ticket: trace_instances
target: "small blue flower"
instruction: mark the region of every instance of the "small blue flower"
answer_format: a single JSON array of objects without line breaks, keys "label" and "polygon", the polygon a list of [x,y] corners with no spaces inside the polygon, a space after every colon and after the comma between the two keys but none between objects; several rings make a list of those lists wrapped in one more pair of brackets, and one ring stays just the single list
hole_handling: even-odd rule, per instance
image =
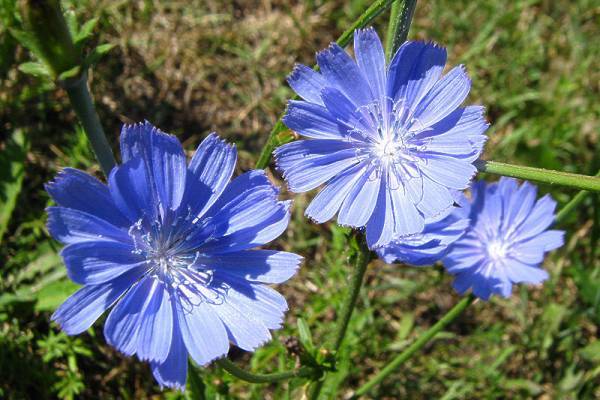
[{"label": "small blue flower", "polygon": [[548,278],[548,273],[541,268],[545,253],[562,246],[564,241],[564,231],[547,230],[554,221],[556,204],[548,194],[536,201],[537,190],[535,186],[526,182],[519,186],[516,180],[511,178],[501,178],[499,182],[487,185],[483,182],[478,182],[472,187],[472,204],[466,204],[463,211],[469,214],[471,222],[466,234],[452,245],[448,254],[442,261],[448,272],[455,275],[454,288],[461,294],[471,288],[477,297],[487,300],[493,294],[509,297],[512,291],[512,285],[518,283],[539,284]]},{"label": "small blue flower", "polygon": [[300,64],[287,80],[304,101],[290,101],[284,124],[306,138],[280,147],[275,152],[276,163],[292,192],[305,192],[326,184],[306,210],[307,216],[320,223],[330,220],[337,213],[338,224],[356,227],[366,227],[367,242],[371,248],[384,245],[399,237],[419,233],[424,229],[425,220],[440,215],[453,205],[452,190],[465,190],[476,171],[473,163],[481,153],[486,137],[484,133],[489,126],[483,117],[483,106],[460,107],[470,91],[470,81],[462,65],[441,76],[447,59],[445,49],[430,43],[407,42],[402,45],[387,68],[381,42],[373,29],[355,31],[354,42],[355,61],[336,43],[317,55],[320,73]]},{"label": "small blue flower", "polygon": [[448,252],[451,245],[464,235],[469,225],[469,220],[468,215],[462,205],[469,202],[461,192],[457,192],[456,196],[456,202],[462,207],[453,207],[447,210],[447,212],[435,218],[426,219],[423,232],[398,238],[386,245],[376,248],[375,251],[386,263],[400,262],[414,266],[422,266],[431,265],[442,259]]},{"label": "small blue flower", "polygon": [[269,329],[280,328],[288,304],[280,294],[266,285],[286,281],[295,273],[302,259],[298,255],[280,251],[251,249],[274,240],[287,228],[290,202],[278,201],[278,192],[262,171],[250,171],[230,181],[238,157],[235,148],[211,134],[202,142],[188,165],[183,149],[176,137],[163,133],[148,123],[124,126],[121,135],[121,154],[123,163],[112,169],[107,186],[84,172],[66,168],[46,189],[59,206],[48,208],[48,227],[53,237],[67,245],[61,251],[70,279],[84,286],[63,303],[52,317],[66,333],[73,335],[85,331],[109,308],[114,305],[105,323],[104,334],[108,343],[127,355],[137,354],[140,359],[149,361],[154,375],[161,386],[185,389],[188,355],[201,366],[227,354],[231,342],[245,350],[253,350],[271,338]]}]

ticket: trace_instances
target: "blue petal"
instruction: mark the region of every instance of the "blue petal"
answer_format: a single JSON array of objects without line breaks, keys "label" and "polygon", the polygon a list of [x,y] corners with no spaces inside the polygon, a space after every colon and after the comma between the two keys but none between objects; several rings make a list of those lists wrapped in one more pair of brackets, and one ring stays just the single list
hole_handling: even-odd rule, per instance
[{"label": "blue petal", "polygon": [[331,219],[341,207],[342,203],[348,195],[350,191],[354,186],[357,180],[362,176],[365,167],[362,163],[348,169],[331,179],[310,203],[305,212],[306,216],[312,219],[318,223],[322,223]]},{"label": "blue petal", "polygon": [[290,129],[305,137],[320,139],[342,139],[347,128],[342,129],[333,115],[323,106],[303,101],[290,100],[288,103],[288,108],[282,122]]},{"label": "blue petal", "polygon": [[324,104],[327,109],[337,122],[339,127],[343,130],[345,138],[350,137],[357,137],[357,131],[364,135],[377,135],[377,126],[373,126],[374,122],[369,115],[369,107],[358,107],[342,92],[336,88],[326,87],[321,93]]},{"label": "blue petal", "polygon": [[393,173],[388,173],[387,189],[390,195],[393,219],[393,236],[403,235],[408,235],[421,232],[424,227],[424,217],[417,209],[408,192],[402,185],[400,181],[400,177]]},{"label": "blue petal", "polygon": [[531,212],[527,218],[528,223],[525,223],[520,226],[515,235],[519,240],[523,241],[537,236],[555,222],[555,215],[556,203],[548,194],[537,201]]},{"label": "blue petal", "polygon": [[291,278],[297,271],[303,257],[296,254],[281,251],[267,250],[251,250],[226,254],[216,255],[200,256],[195,262],[200,264],[216,269],[218,274],[225,274],[254,282],[271,283],[281,283]]},{"label": "blue petal", "polygon": [[82,211],[75,209],[60,207],[50,207],[47,209],[48,217],[47,227],[52,236],[57,240],[66,244],[84,241],[94,241],[106,239],[130,243],[131,239],[126,230],[115,226],[104,220]]},{"label": "blue petal", "polygon": [[247,351],[253,351],[260,346],[271,339],[271,334],[261,321],[254,320],[249,316],[232,305],[226,300],[221,304],[213,306],[214,310],[219,316],[227,331],[228,337],[235,345]]},{"label": "blue petal", "polygon": [[[216,236],[211,236],[208,241],[198,246],[198,250],[207,253],[228,253],[246,250],[269,243],[281,235],[288,226],[290,218],[290,211],[291,201],[273,202],[256,202],[249,199],[253,204],[249,206],[242,212],[237,213],[228,220],[223,214],[217,217],[223,218],[221,227],[214,227],[217,232]],[[221,234],[222,226],[227,226],[227,231]]]},{"label": "blue petal", "polygon": [[388,96],[392,98],[396,101],[402,101],[405,107],[410,109],[414,108],[427,92],[433,87],[440,77],[446,62],[446,50],[431,43],[417,42],[405,42],[398,50],[392,59],[388,71],[388,81],[387,90]]},{"label": "blue petal", "polygon": [[456,110],[465,99],[469,93],[471,82],[462,66],[458,66],[449,71],[442,79],[438,81],[419,103],[414,112],[411,130],[420,130],[424,127],[428,127],[442,120]]},{"label": "blue petal", "polygon": [[391,204],[391,199],[390,194],[385,185],[384,180],[382,180],[375,208],[371,217],[366,226],[366,238],[369,249],[372,248],[385,245],[394,239],[394,221],[393,210]]},{"label": "blue petal", "polygon": [[277,201],[277,190],[264,175],[263,171],[252,171],[235,179],[227,188],[221,197],[206,215],[202,224],[195,233],[188,237],[186,247],[195,248],[206,253],[223,253],[249,249],[269,242],[276,238],[284,231],[288,224],[290,216],[289,211],[290,201]]},{"label": "blue petal", "polygon": [[173,332],[173,316],[174,312],[171,303],[171,297],[169,292],[164,284],[156,278],[153,278],[151,286],[146,294],[147,298],[140,320],[140,324],[138,336],[138,344],[136,353],[141,360],[148,360],[158,362],[164,362],[169,354]]},{"label": "blue petal", "polygon": [[531,238],[526,241],[520,241],[514,244],[514,253],[518,255],[517,259],[523,262],[530,264],[541,263],[543,260],[544,253],[560,247],[564,244],[564,239],[565,231],[550,230],[549,231],[545,231],[536,236]]},{"label": "blue petal", "polygon": [[514,230],[527,220],[536,202],[537,192],[537,188],[533,185],[527,182],[524,182],[513,194],[503,197],[503,202],[504,212],[502,229],[507,232]]},{"label": "blue petal", "polygon": [[[189,354],[196,363],[203,366],[217,358],[226,355],[229,349],[228,334],[221,320],[210,304],[204,299],[199,297],[182,300],[181,296],[176,306],[177,312],[177,318],[183,340]],[[184,308],[182,301],[188,302],[194,305],[190,309]]]},{"label": "blue petal", "polygon": [[130,221],[135,222],[147,215],[152,218],[156,218],[158,209],[150,178],[144,165],[142,160],[138,158],[113,169],[109,176],[109,189],[114,202],[122,213],[128,217]]},{"label": "blue petal", "polygon": [[359,162],[356,156],[356,149],[349,143],[344,141],[318,140],[312,140],[298,141],[281,146],[276,153],[277,166],[281,169],[291,191],[297,193],[308,191],[319,186],[346,169],[351,167]]},{"label": "blue petal", "polygon": [[376,249],[377,254],[388,263],[398,260],[408,264],[418,266],[434,264],[447,254],[450,245],[460,238],[465,232],[469,225],[469,219],[457,219],[454,215],[450,215],[440,221],[426,225],[422,233],[398,239],[383,247]]},{"label": "blue petal", "polygon": [[121,145],[121,154],[124,164],[131,160],[142,160],[143,164],[146,169],[146,176],[152,190],[157,196],[158,205],[162,216],[166,215],[169,210],[175,210],[179,208],[185,191],[186,173],[186,157],[180,142],[175,136],[169,135],[152,126],[148,121],[142,124],[124,125],[122,129],[120,141]]},{"label": "blue petal", "polygon": [[223,192],[225,188],[230,181],[234,171],[237,157],[237,152],[235,147],[220,139],[215,133],[212,133],[204,139],[195,152],[188,169],[187,185],[185,198],[186,204],[190,206],[193,213],[197,216],[203,215],[218,198]]},{"label": "blue petal", "polygon": [[367,243],[370,248],[376,248],[387,244],[401,235],[407,235],[422,231],[424,224],[424,218],[417,210],[404,191],[400,183],[398,183],[395,177],[390,172],[385,179],[382,179],[374,212],[371,217],[366,226],[366,233]]},{"label": "blue petal", "polygon": [[123,274],[109,282],[103,284],[86,286],[80,289],[66,300],[52,315],[52,320],[57,322],[66,333],[70,335],[80,334],[89,328],[100,316],[107,309],[133,284],[140,278],[141,272],[137,270],[133,270]]},{"label": "blue petal", "polygon": [[[490,124],[484,119],[484,108],[480,106],[469,106],[462,108],[458,108],[440,121],[416,136],[422,138],[432,137],[432,141],[441,140],[445,141],[450,138],[460,139],[461,143],[463,139],[467,139],[471,145],[473,150],[474,160],[481,153],[484,144],[488,137],[484,135]],[[469,153],[465,150],[464,154]],[[437,143],[436,146],[441,146]]]},{"label": "blue petal", "polygon": [[347,196],[342,205],[337,219],[339,224],[355,227],[360,227],[365,226],[373,213],[376,205],[380,186],[381,186],[381,179],[378,175],[378,171],[373,168],[367,168],[362,174],[358,182],[355,183],[353,188]]},{"label": "blue petal", "polygon": [[58,174],[54,181],[50,182],[45,185],[46,190],[58,205],[63,207],[75,209],[95,216],[119,227],[129,226],[130,222],[121,213],[114,203],[107,186],[102,183],[95,178],[81,171],[70,168],[65,168],[62,172]]},{"label": "blue petal", "polygon": [[303,99],[312,103],[323,105],[320,94],[322,90],[326,85],[327,83],[325,79],[321,74],[302,64],[297,64],[287,80],[292,89]]},{"label": "blue petal", "polygon": [[177,389],[183,392],[185,391],[188,367],[188,353],[183,342],[178,324],[176,320],[173,321],[172,337],[168,357],[162,362],[151,362],[152,371],[155,378],[161,387],[168,387]]},{"label": "blue petal", "polygon": [[84,242],[74,243],[67,246],[60,252],[66,265],[68,276],[75,282],[81,284],[94,285],[107,282],[131,270],[144,270],[146,263],[145,258],[140,255],[133,253],[134,249],[131,244],[127,244],[109,241]]},{"label": "blue petal", "polygon": [[371,90],[376,99],[383,99],[386,95],[386,75],[385,54],[380,40],[376,32],[373,28],[368,28],[363,30],[355,30],[354,35],[354,50],[358,66],[369,83]]},{"label": "blue petal", "polygon": [[226,282],[230,287],[227,293],[227,302],[250,319],[260,322],[270,329],[279,329],[283,321],[285,311],[287,311],[287,303],[284,297],[279,293],[273,289],[265,285],[252,283],[232,276],[228,276]]},{"label": "blue petal", "polygon": [[470,163],[466,161],[447,156],[430,154],[425,158],[421,159],[418,166],[429,178],[443,186],[454,189],[462,190],[467,188],[471,179],[478,170]]},{"label": "blue petal", "polygon": [[138,340],[140,327],[148,295],[153,285],[154,279],[147,277],[143,278],[127,292],[111,311],[105,323],[104,330],[104,335],[108,343],[124,354],[130,356],[136,353],[138,346]]},{"label": "blue petal", "polygon": [[352,59],[339,45],[332,43],[328,49],[324,50],[317,54],[317,62],[329,86],[332,86],[340,90],[351,100],[358,106],[370,103],[373,99],[371,95],[369,86],[357,65]]},{"label": "blue petal", "polygon": [[[421,186],[422,196],[421,200],[417,202],[417,209],[422,212],[425,216],[434,217],[441,214],[450,208],[454,204],[454,199],[447,188],[432,180],[425,176],[421,181]],[[417,181],[411,181],[409,184],[419,185]]]},{"label": "blue petal", "polygon": [[549,275],[546,271],[536,265],[530,265],[527,263],[522,262],[518,260],[510,260],[506,266],[506,271],[507,275],[513,283],[522,283],[539,284],[548,279]]}]

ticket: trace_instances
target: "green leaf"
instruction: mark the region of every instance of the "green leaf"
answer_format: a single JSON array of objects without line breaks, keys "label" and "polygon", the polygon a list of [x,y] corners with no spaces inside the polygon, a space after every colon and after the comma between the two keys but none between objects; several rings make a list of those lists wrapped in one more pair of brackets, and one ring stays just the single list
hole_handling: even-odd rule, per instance
[{"label": "green leaf", "polygon": [[37,62],[26,62],[19,65],[18,69],[22,72],[28,74],[38,77],[51,77],[51,73],[44,64]]},{"label": "green leaf", "polygon": [[305,348],[307,350],[312,353],[315,347],[312,340],[312,336],[308,325],[302,318],[298,318],[297,323],[300,341]]},{"label": "green leaf", "polygon": [[97,24],[98,20],[98,18],[93,18],[83,24],[79,30],[74,36],[74,42],[76,45],[82,42],[92,35],[93,30]]},{"label": "green leaf", "polygon": [[0,153],[0,243],[8,226],[13,211],[16,205],[17,199],[22,187],[25,167],[25,161],[28,148],[29,145],[22,131],[18,130],[6,141],[4,149]]},{"label": "green leaf", "polygon": [[40,311],[53,311],[80,287],[78,285],[69,280],[59,280],[42,287],[36,295],[37,299],[35,306],[35,310]]},{"label": "green leaf", "polygon": [[65,20],[70,34],[73,38],[77,35],[78,31],[78,24],[75,12],[72,10],[65,10],[64,13]]},{"label": "green leaf", "polygon": [[37,276],[43,275],[48,273],[55,268],[62,266],[62,261],[60,257],[51,247],[49,242],[44,242],[38,246],[39,253],[40,255],[33,261],[28,264],[18,272],[12,285],[18,285],[25,281],[31,281]]},{"label": "green leaf", "polygon": [[190,371],[188,374],[188,382],[187,389],[185,397],[191,399],[202,400],[206,399],[205,392],[206,386],[200,374],[198,369],[189,361],[189,367]]},{"label": "green leaf", "polygon": [[9,31],[14,38],[23,46],[28,49],[35,54],[38,54],[38,48],[37,43],[34,37],[31,33],[13,28],[9,28]]},{"label": "green leaf", "polygon": [[79,75],[81,71],[81,66],[76,66],[74,67],[61,73],[58,78],[60,80],[65,80],[71,78],[73,78]]},{"label": "green leaf", "polygon": [[592,362],[600,362],[600,340],[595,340],[580,350],[580,355],[586,360]]},{"label": "green leaf", "polygon": [[116,45],[110,43],[106,43],[98,46],[89,53],[85,59],[85,65],[90,66],[94,65],[100,60],[102,56],[109,52]]}]

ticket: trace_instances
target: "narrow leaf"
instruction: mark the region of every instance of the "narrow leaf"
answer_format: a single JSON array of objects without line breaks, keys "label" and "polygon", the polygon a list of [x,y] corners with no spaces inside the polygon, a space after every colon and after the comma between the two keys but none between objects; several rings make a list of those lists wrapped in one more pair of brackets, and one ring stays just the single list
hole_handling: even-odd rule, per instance
[{"label": "narrow leaf", "polygon": [[4,147],[0,153],[0,243],[8,226],[13,211],[16,205],[17,199],[22,187],[28,143],[22,131],[18,130],[7,140]]}]

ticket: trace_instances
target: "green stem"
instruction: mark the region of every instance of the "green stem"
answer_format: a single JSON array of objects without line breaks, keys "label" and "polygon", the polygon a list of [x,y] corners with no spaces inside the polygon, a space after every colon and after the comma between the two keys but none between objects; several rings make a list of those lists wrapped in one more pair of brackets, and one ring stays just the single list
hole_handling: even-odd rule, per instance
[{"label": "green stem", "polygon": [[600,178],[596,177],[538,168],[514,165],[491,161],[485,161],[481,160],[476,163],[478,171],[488,173],[512,177],[544,183],[568,187],[585,190],[600,192]]},{"label": "green stem", "polygon": [[[582,190],[575,195],[558,213],[555,220],[557,224],[564,222],[567,216],[581,204],[589,194],[589,191]],[[600,175],[600,171],[594,176],[599,177]]]},{"label": "green stem", "polygon": [[444,328],[455,319],[475,300],[475,296],[471,294],[464,298],[451,309],[447,314],[424,333],[412,344],[400,354],[392,360],[389,364],[355,392],[354,398],[364,395],[384,380],[389,375],[393,372],[422,348]]},{"label": "green stem", "polygon": [[90,142],[97,159],[105,175],[108,177],[110,172],[116,163],[112,150],[107,140],[98,116],[95,110],[92,99],[87,86],[87,74],[83,73],[79,78],[65,82],[63,86],[67,92],[71,103],[83,127]]},{"label": "green stem", "polygon": [[[256,164],[256,168],[263,169],[267,167],[270,161],[274,149],[281,145],[289,142],[294,139],[293,135],[288,131],[287,127],[283,124],[282,119],[284,114],[282,114],[271,131],[267,140],[263,148]],[[355,30],[362,28],[369,24],[375,18],[389,7],[394,0],[377,0],[371,4],[368,8],[335,42],[343,48],[348,44]]]},{"label": "green stem", "polygon": [[365,242],[362,241],[357,256],[354,274],[352,278],[347,296],[344,301],[337,324],[334,337],[335,338],[333,348],[336,352],[340,348],[346,334],[351,317],[356,304],[366,270],[369,262],[371,258],[371,254]]},{"label": "green stem", "polygon": [[416,6],[416,0],[404,0],[403,2],[397,1],[392,5],[391,12],[386,41],[386,57],[389,62],[398,49],[406,40],[412,19]]},{"label": "green stem", "polygon": [[318,375],[318,371],[310,367],[305,366],[297,369],[275,373],[263,374],[257,374],[251,373],[240,368],[227,358],[223,358],[216,361],[218,365],[232,375],[244,381],[257,384],[264,383],[273,383],[287,380],[298,377],[313,378]]},{"label": "green stem", "polygon": [[[360,242],[360,248],[358,252],[354,272],[347,295],[344,301],[336,327],[334,337],[334,342],[332,348],[335,353],[339,350],[345,337],[350,320],[358,298],[368,264],[371,258],[371,254],[364,240]],[[311,391],[309,398],[313,400],[317,400],[325,380],[321,379],[320,381],[316,382]]]}]

